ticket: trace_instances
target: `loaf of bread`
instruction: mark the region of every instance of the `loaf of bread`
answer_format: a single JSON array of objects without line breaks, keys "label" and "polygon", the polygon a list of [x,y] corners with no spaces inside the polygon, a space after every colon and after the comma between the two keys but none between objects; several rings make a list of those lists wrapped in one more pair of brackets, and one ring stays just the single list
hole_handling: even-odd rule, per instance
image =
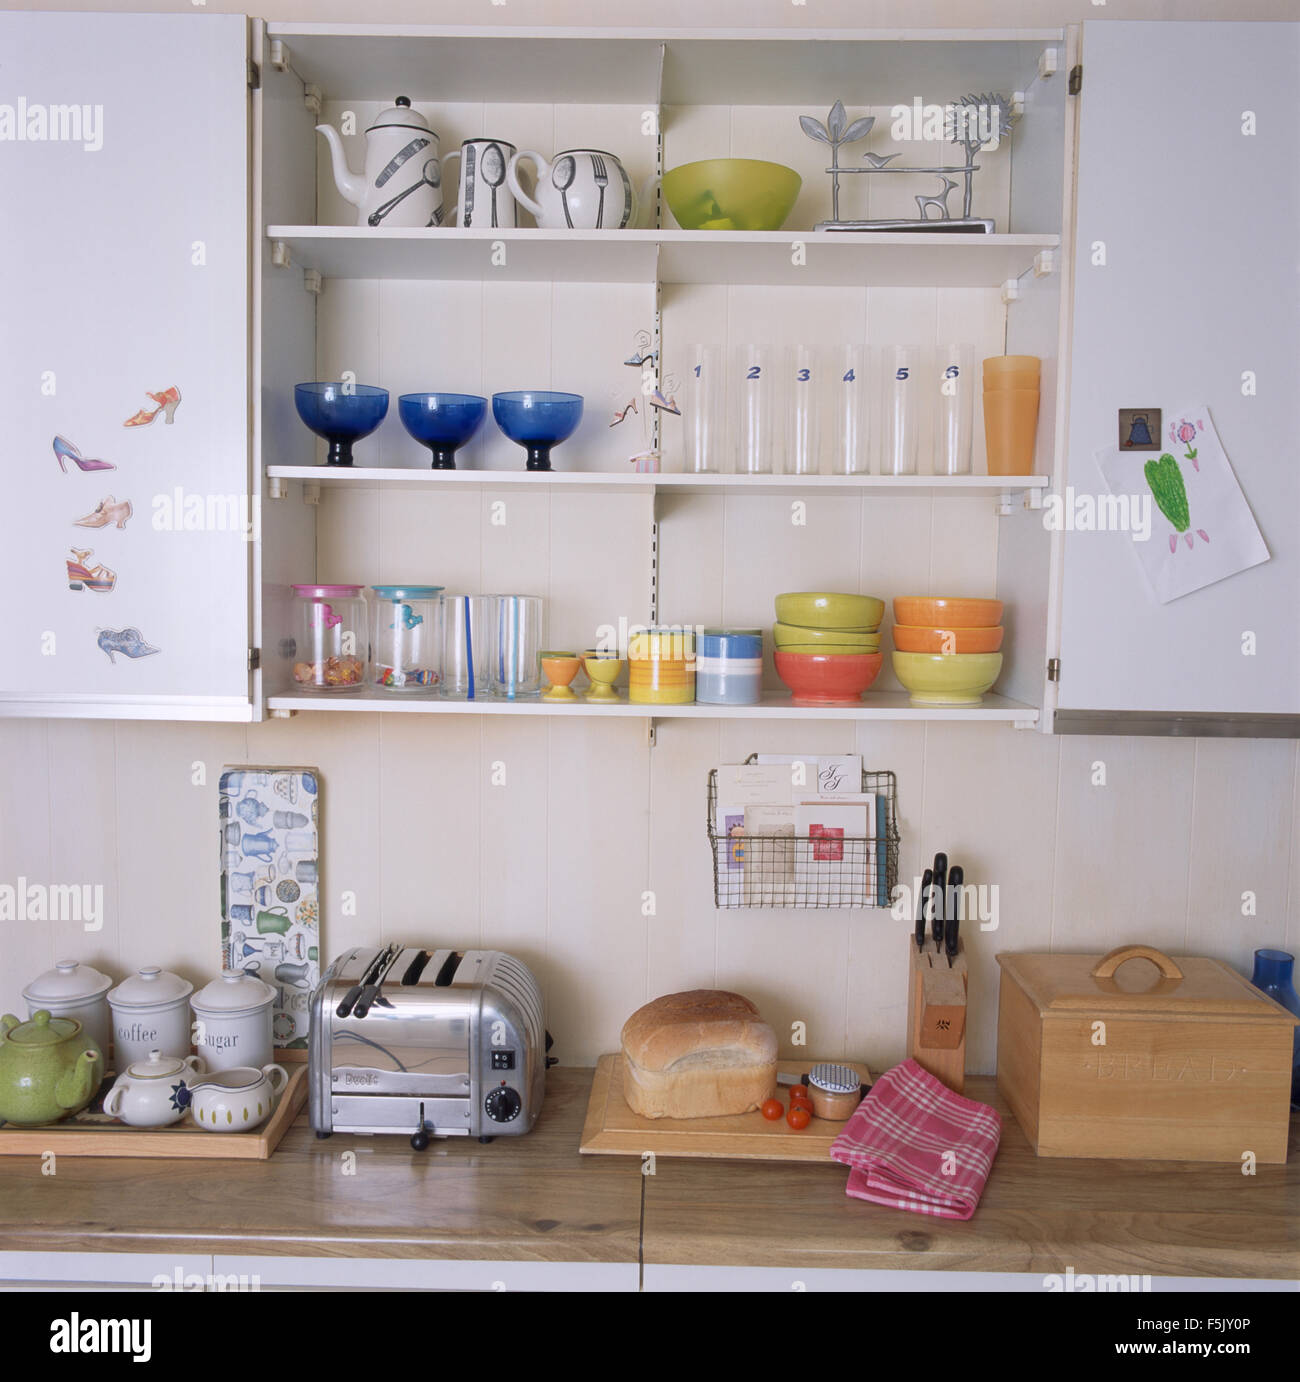
[{"label": "loaf of bread", "polygon": [[624,1025],[621,1036],[624,1065],[624,1094],[631,1111],[646,1118],[702,1118],[744,1113],[755,1109],[776,1091],[777,1047],[774,1033],[747,998],[727,991],[694,990],[662,996],[636,1011]]}]

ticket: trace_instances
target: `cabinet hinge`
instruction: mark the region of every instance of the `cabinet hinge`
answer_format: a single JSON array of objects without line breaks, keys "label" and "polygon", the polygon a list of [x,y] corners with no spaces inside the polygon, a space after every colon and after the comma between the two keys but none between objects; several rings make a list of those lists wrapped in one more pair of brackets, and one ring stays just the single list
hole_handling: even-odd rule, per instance
[{"label": "cabinet hinge", "polygon": [[251,647],[248,651],[248,669],[250,672],[260,669],[260,649]]},{"label": "cabinet hinge", "polygon": [[1069,74],[1068,85],[1068,94],[1073,95],[1078,95],[1081,89],[1083,72],[1082,64],[1077,64],[1071,70]]},{"label": "cabinet hinge", "polygon": [[248,70],[247,83],[249,88],[255,90],[260,88],[260,70],[259,65],[250,59],[248,62]]},{"label": "cabinet hinge", "polygon": [[1047,664],[1047,678],[1049,682],[1059,683],[1060,679],[1060,658],[1050,658]]}]

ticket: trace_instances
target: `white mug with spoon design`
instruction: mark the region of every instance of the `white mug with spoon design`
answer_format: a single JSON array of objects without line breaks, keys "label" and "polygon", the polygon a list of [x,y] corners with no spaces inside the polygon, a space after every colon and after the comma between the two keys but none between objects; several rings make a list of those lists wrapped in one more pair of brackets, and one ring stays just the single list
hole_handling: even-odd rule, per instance
[{"label": "white mug with spoon design", "polygon": [[[635,225],[640,200],[620,159],[605,151],[575,148],[559,153],[550,163],[535,151],[523,150],[511,157],[506,168],[506,182],[518,202],[532,215],[540,229],[624,229]],[[519,181],[518,166],[528,160],[536,169],[534,195],[529,195]]]}]

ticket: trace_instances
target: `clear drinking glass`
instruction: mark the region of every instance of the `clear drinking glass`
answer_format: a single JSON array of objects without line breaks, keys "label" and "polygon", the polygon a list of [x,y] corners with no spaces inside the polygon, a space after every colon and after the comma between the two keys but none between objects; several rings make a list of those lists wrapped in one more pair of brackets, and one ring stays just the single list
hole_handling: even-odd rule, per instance
[{"label": "clear drinking glass", "polygon": [[810,345],[794,345],[786,353],[786,380],[789,403],[787,410],[786,473],[798,475],[820,474],[821,464],[820,440],[821,422],[822,369],[818,351]]},{"label": "clear drinking glass", "polygon": [[683,414],[684,446],[684,470],[689,473],[721,473],[728,467],[723,432],[723,404],[725,385],[722,346],[695,343],[687,348],[687,372]]},{"label": "clear drinking glass", "polygon": [[878,351],[878,369],[881,391],[880,436],[880,475],[912,475],[916,474],[921,401],[925,389],[923,348],[915,345],[883,346]]},{"label": "clear drinking glass", "polygon": [[868,470],[869,458],[867,443],[869,423],[869,374],[866,348],[859,345],[843,345],[831,352],[831,364],[823,371],[829,376],[827,383],[831,401],[830,416],[832,421],[831,464],[833,473],[843,475],[865,474]]},{"label": "clear drinking glass", "polygon": [[443,696],[456,699],[479,699],[491,695],[491,673],[494,642],[493,601],[489,596],[446,595],[443,608]]},{"label": "clear drinking glass", "polygon": [[498,595],[493,597],[495,609],[491,675],[493,695],[510,700],[537,694],[541,688],[542,615],[543,601],[541,597],[521,595]]},{"label": "clear drinking glass", "polygon": [[976,382],[973,344],[947,344],[937,348],[930,377],[934,388],[935,424],[934,474],[939,475],[962,475],[970,473],[973,431],[973,404]]},{"label": "clear drinking glass", "polygon": [[741,473],[758,474],[780,473],[774,462],[777,443],[776,426],[779,365],[777,348],[766,345],[745,344],[735,347],[732,353],[729,391],[734,401],[736,449],[736,470]]}]

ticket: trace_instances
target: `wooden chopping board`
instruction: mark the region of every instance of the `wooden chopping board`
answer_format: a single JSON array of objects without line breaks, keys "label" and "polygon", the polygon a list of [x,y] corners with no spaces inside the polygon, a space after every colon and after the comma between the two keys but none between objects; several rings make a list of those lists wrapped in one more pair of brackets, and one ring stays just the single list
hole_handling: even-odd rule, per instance
[{"label": "wooden chopping board", "polygon": [[[829,1149],[845,1124],[814,1118],[807,1128],[795,1132],[783,1118],[769,1122],[757,1111],[746,1114],[696,1119],[645,1119],[633,1113],[623,1097],[623,1057],[620,1052],[599,1057],[579,1149],[581,1153],[641,1156],[649,1151],[658,1156],[772,1160],[796,1162],[830,1162]],[[778,1062],[779,1073],[799,1075],[820,1062],[810,1059]],[[857,1070],[863,1083],[871,1083],[873,1078],[863,1063],[837,1060]],[[788,1106],[788,1091],[781,1086],[776,1095]]]}]

